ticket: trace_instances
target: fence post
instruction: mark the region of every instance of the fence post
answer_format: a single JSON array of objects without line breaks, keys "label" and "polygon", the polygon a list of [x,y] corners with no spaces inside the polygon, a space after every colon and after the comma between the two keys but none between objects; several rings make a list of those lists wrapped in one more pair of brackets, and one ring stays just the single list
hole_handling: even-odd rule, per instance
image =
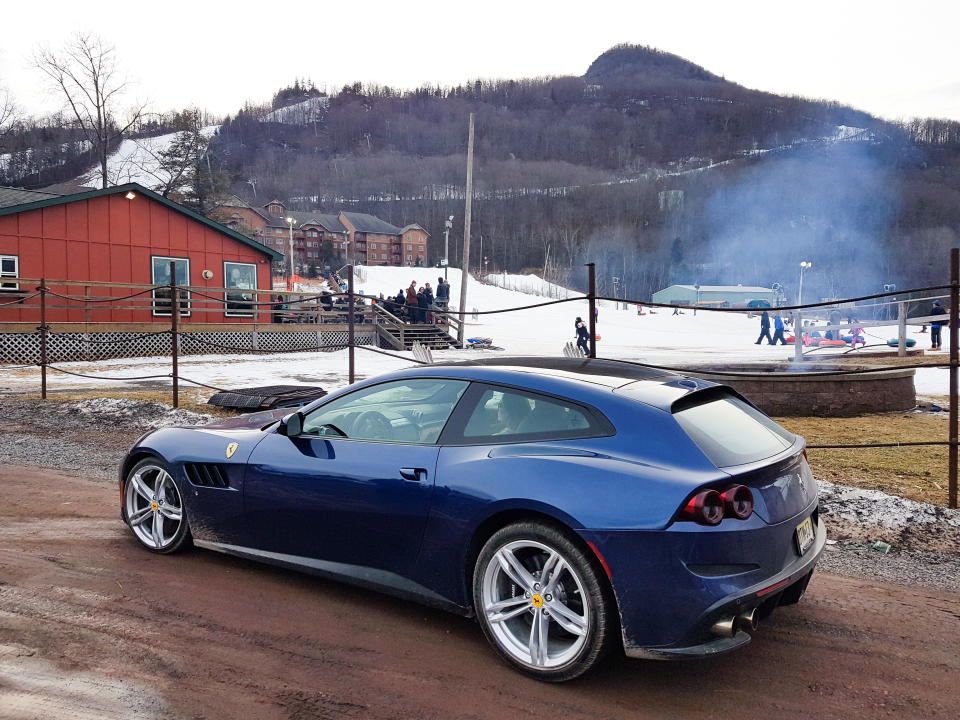
[{"label": "fence post", "polygon": [[957,385],[958,361],[958,349],[960,349],[960,329],[958,329],[958,319],[960,315],[960,249],[952,248],[950,257],[951,265],[950,312],[950,361],[949,380],[950,384],[949,449],[949,470],[948,499],[950,508],[958,508],[958,389]]},{"label": "fence post", "polygon": [[178,331],[179,309],[179,293],[176,284],[176,266],[175,261],[170,261],[170,290],[171,312],[171,339],[173,408],[179,408],[178,368]]},{"label": "fence post", "polygon": [[588,287],[589,309],[590,352],[588,357],[596,359],[596,290],[595,263],[587,263],[588,271]]},{"label": "fence post", "polygon": [[348,265],[348,359],[348,366],[349,384],[353,384],[355,377],[355,363],[354,346],[355,338],[354,315],[355,304],[354,289],[354,265]]},{"label": "fence post", "polygon": [[40,353],[41,375],[41,397],[44,401],[47,396],[47,335],[46,312],[46,294],[47,290],[44,278],[41,278],[39,290],[40,296]]}]

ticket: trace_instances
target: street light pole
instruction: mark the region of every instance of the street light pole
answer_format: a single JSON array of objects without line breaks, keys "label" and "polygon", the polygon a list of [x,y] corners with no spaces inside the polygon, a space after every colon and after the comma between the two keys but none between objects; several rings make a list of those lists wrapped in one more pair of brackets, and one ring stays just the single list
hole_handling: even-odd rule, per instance
[{"label": "street light pole", "polygon": [[293,217],[286,217],[286,222],[288,223],[289,235],[289,251],[290,259],[289,263],[290,269],[290,275],[288,279],[288,289],[292,290],[293,276],[295,274],[294,267],[294,254],[293,231],[293,225],[295,221]]},{"label": "street light pole", "polygon": [[449,233],[453,226],[453,222],[454,216],[452,215],[446,219],[444,224],[445,230],[444,229],[445,241],[444,266],[444,279],[447,280],[447,269],[449,265]]},{"label": "street light pole", "polygon": [[797,304],[802,306],[802,294],[803,276],[804,270],[812,267],[812,262],[802,261],[800,264],[800,275],[798,295],[798,300]]}]

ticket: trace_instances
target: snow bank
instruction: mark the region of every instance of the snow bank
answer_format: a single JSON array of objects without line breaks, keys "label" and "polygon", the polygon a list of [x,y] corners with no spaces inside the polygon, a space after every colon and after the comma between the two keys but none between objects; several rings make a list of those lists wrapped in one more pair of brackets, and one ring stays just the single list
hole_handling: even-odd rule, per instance
[{"label": "snow bank", "polygon": [[216,420],[214,416],[196,413],[181,409],[175,409],[161,403],[112,398],[94,398],[64,405],[63,409],[69,414],[75,414],[89,418],[91,422],[100,422],[109,421],[113,424],[120,420],[146,428],[154,428],[185,425],[202,425]]},{"label": "snow bank", "polygon": [[862,489],[835,484],[819,479],[820,494],[820,506],[824,514],[863,525],[876,526],[900,531],[908,525],[940,523],[945,523],[954,528],[960,529],[960,510],[952,510],[937,506],[889,495],[878,490]]}]

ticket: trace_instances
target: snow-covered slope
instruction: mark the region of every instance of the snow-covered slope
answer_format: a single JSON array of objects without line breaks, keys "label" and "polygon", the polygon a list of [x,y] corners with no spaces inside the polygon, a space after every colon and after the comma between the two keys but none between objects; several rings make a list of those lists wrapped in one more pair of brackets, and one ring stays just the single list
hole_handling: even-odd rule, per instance
[{"label": "snow-covered slope", "polygon": [[[124,140],[116,151],[109,156],[107,170],[108,182],[112,185],[136,182],[150,189],[157,189],[165,185],[169,180],[169,174],[160,169],[161,154],[170,147],[178,133],[170,133],[163,135],[133,140]],[[101,187],[101,170],[98,166],[73,181],[72,183],[97,187]],[[218,129],[219,125],[205,127],[202,131],[205,136],[212,136]]]},{"label": "snow-covered slope", "polygon": [[297,103],[277,109],[260,118],[260,122],[275,122],[303,126],[320,120],[324,111],[329,107],[330,98],[326,96],[312,97]]}]

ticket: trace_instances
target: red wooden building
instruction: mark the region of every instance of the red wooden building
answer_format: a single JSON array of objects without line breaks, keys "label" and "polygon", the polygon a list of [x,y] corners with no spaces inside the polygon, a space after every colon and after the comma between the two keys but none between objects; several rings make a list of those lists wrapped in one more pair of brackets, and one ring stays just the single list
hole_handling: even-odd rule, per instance
[{"label": "red wooden building", "polygon": [[[22,283],[18,280],[44,278],[55,291],[68,295],[119,296],[137,292],[132,289],[57,285],[56,281],[80,281],[161,285],[170,282],[170,262],[176,262],[176,284],[210,289],[209,295],[224,299],[223,305],[195,298],[183,304],[183,322],[252,322],[251,306],[242,300],[268,301],[271,284],[271,261],[282,259],[281,254],[134,183],[104,189],[63,196],[38,196],[43,199],[0,207],[0,322],[35,322],[38,318],[35,304],[10,304],[17,296],[35,291],[35,283]],[[125,303],[143,309],[116,309],[124,303],[106,303],[74,309],[51,307],[47,322],[169,322],[170,302],[155,291],[140,300]],[[257,289],[265,291],[258,296],[250,291]],[[212,311],[199,312],[202,306]]]}]

